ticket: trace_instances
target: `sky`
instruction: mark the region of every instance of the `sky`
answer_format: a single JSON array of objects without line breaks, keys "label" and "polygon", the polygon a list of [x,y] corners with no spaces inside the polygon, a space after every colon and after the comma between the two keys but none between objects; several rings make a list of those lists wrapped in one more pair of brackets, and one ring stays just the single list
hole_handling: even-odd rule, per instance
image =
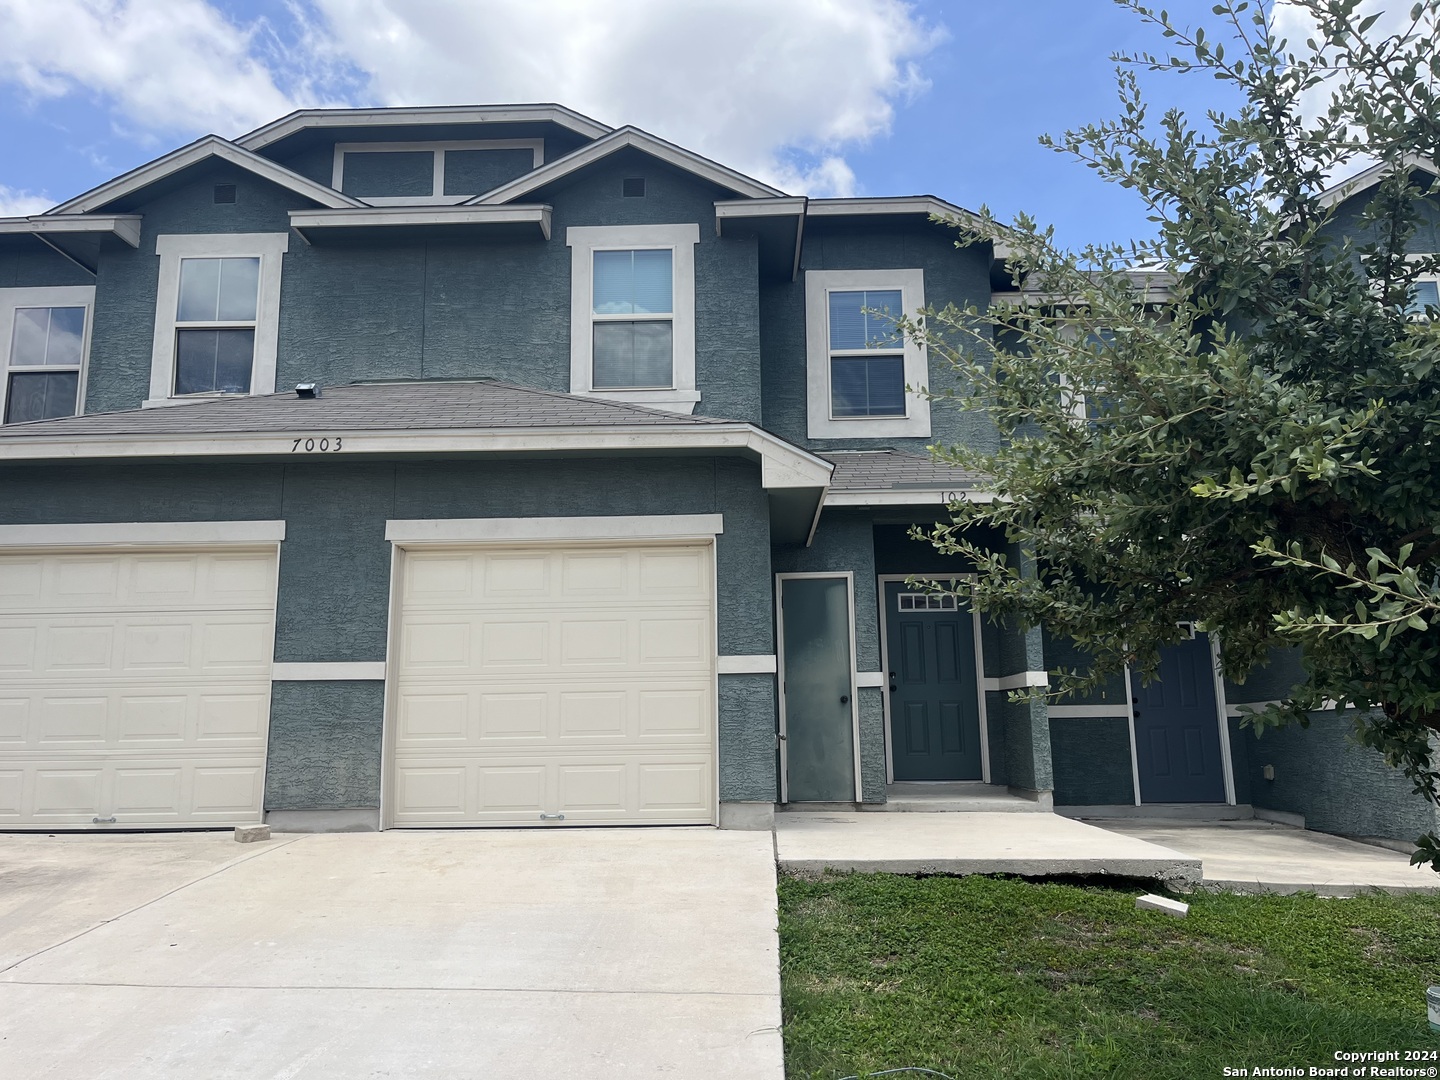
[{"label": "sky", "polygon": [[[610,125],[633,124],[793,193],[827,196],[933,194],[971,209],[986,205],[1006,220],[1022,211],[1056,227],[1060,242],[1073,246],[1147,235],[1145,211],[1128,191],[1103,183],[1079,162],[1040,147],[1036,139],[1116,114],[1113,52],[1164,49],[1159,34],[1110,0],[1029,0],[1025,4],[974,0],[630,0],[619,6],[588,0],[0,0],[0,216],[36,213],[209,132],[232,139],[295,108],[556,101]],[[1156,106],[1178,106],[1194,116],[1229,103],[1224,86],[1206,77],[1166,74],[1145,78]],[[1165,5],[1178,22],[1213,26],[1212,0],[1171,0]]]}]

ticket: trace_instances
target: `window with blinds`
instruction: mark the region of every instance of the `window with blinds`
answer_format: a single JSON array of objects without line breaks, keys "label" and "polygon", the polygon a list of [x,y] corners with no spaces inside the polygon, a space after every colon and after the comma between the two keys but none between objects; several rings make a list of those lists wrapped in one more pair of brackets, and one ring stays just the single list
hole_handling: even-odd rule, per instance
[{"label": "window with blinds", "polygon": [[597,389],[648,389],[672,387],[674,380],[674,257],[671,249],[594,250],[592,311],[593,357],[592,386]]}]

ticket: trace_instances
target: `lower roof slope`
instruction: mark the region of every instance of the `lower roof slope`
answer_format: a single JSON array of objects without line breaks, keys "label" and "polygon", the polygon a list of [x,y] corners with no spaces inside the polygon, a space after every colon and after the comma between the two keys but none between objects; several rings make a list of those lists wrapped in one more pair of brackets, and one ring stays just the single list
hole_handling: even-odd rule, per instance
[{"label": "lower roof slope", "polygon": [[322,387],[317,398],[301,398],[292,392],[255,396],[228,396],[168,407],[91,414],[0,427],[0,439],[39,436],[144,436],[265,433],[324,429],[332,431],[475,430],[636,427],[672,428],[732,423],[723,419],[683,415],[640,406],[523,387],[493,380],[457,381],[426,380]]},{"label": "lower roof slope", "polygon": [[830,486],[831,493],[860,492],[962,490],[984,488],[988,480],[983,474],[938,461],[932,457],[893,449],[878,450],[830,451],[819,455],[835,465]]}]

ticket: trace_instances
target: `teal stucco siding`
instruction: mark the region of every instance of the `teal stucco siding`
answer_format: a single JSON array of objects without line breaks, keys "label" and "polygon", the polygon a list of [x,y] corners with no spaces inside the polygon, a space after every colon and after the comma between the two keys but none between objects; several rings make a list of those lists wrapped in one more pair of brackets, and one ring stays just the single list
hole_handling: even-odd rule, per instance
[{"label": "teal stucco siding", "polygon": [[[285,520],[287,532],[280,555],[275,652],[276,662],[348,662],[385,660],[392,546],[385,539],[386,519],[722,514],[725,533],[716,539],[718,652],[722,655],[774,653],[768,510],[757,466],[737,458],[690,458],[406,461],[310,460],[272,464],[168,463],[17,465],[0,473],[0,524],[135,521]],[[266,791],[269,808],[291,810],[377,806],[383,683],[275,683]],[[766,801],[776,798],[774,678],[769,676],[725,676],[720,694],[721,797]]]}]

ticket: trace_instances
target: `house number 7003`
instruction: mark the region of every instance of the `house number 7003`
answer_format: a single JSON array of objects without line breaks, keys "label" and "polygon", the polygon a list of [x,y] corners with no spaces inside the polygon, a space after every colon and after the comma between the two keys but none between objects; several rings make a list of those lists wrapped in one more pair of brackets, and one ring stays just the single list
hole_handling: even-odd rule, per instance
[{"label": "house number 7003", "polygon": [[339,452],[342,448],[342,437],[299,437],[293,440],[292,453],[299,452]]}]

